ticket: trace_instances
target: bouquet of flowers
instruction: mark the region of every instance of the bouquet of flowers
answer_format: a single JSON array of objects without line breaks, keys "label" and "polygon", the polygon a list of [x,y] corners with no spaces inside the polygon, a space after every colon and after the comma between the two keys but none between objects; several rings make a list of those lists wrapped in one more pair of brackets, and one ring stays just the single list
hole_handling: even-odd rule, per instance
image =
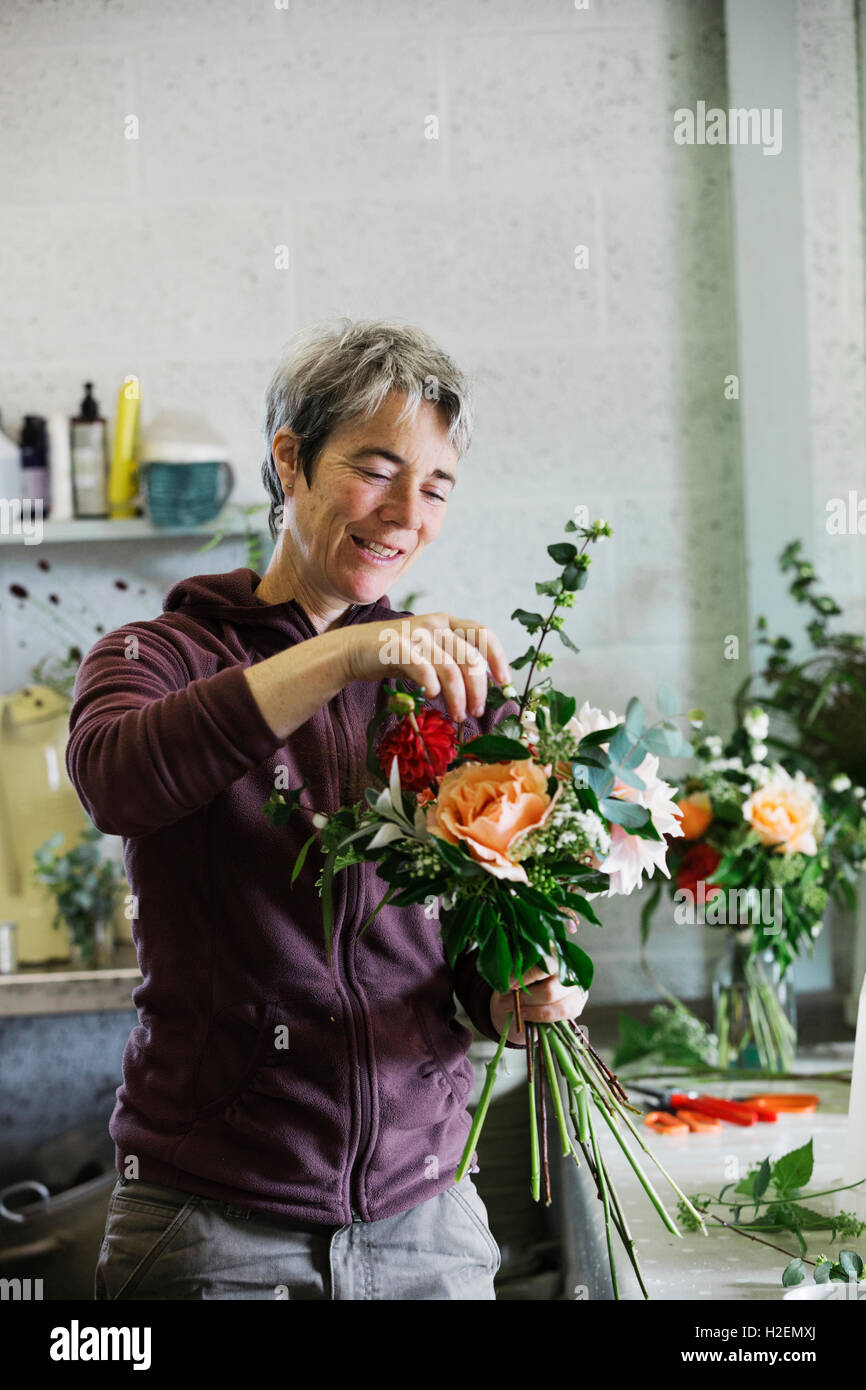
[{"label": "bouquet of flowers", "polygon": [[[311,844],[318,839],[324,858],[320,879],[325,943],[330,957],[333,877],[345,864],[371,859],[388,890],[358,933],[360,937],[386,902],[402,906],[439,898],[439,925],[445,957],[452,966],[463,952],[477,947],[477,969],[493,990],[513,997],[455,1177],[466,1174],[486,1115],[513,1014],[519,1030],[523,974],[538,964],[565,984],[590,989],[594,965],[581,940],[586,925],[601,926],[593,900],[631,891],[657,868],[666,875],[667,837],[681,834],[672,788],[658,777],[659,755],[686,756],[693,752],[673,718],[677,700],[667,686],[658,695],[664,717],[647,727],[641,701],[630,699],[624,718],[592,707],[554,689],[549,675],[532,684],[533,673],[551,666],[554,657],[540,649],[550,631],[577,652],[564,630],[564,614],[588,579],[588,545],[612,534],[604,521],[585,527],[570,519],[565,526],[582,543],[558,542],[546,548],[561,572],[536,584],[536,592],[553,600],[549,615],[517,608],[512,615],[536,640],[510,667],[529,669],[518,713],[501,718],[494,733],[459,742],[453,721],[425,703],[421,691],[395,690],[367,728],[368,766],[372,780],[365,802],[313,817],[314,829],[294,864],[296,875]],[[631,1117],[641,1114],[574,1020],[526,1025],[532,1198],[550,1200],[547,1140],[548,1094],[563,1157],[584,1158],[602,1201],[615,1298],[619,1296],[613,1250],[613,1231],[619,1236],[645,1295],[636,1249],[603,1155],[600,1136],[607,1129],[625,1155],[668,1231],[680,1234],[643,1168],[639,1150],[657,1167],[680,1201],[691,1205],[648,1146]],[[302,789],[273,792],[264,810],[278,825],[299,808]],[[515,688],[488,685],[487,707],[499,708],[517,695]],[[386,731],[380,727],[389,716],[397,722]]]},{"label": "bouquet of flowers", "polygon": [[[734,976],[717,991],[716,1016],[720,1066],[740,1063],[748,1047],[756,1049],[762,1068],[790,1070],[796,1046],[796,1033],[782,996],[789,969],[802,948],[812,951],[829,895],[854,906],[854,882],[866,856],[866,794],[841,773],[822,786],[798,769],[792,774],[780,763],[766,764],[769,717],[761,706],[751,706],[724,747],[719,735],[705,731],[695,750],[702,767],[683,780],[678,807],[682,814],[680,843],[669,843],[676,920],[729,928],[735,936]],[[657,882],[642,911],[642,935],[645,943],[661,884]]]}]

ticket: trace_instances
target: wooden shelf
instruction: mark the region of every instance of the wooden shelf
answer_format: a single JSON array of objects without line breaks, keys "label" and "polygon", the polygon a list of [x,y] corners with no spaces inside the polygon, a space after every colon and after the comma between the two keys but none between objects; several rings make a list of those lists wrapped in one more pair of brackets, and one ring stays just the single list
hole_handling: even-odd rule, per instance
[{"label": "wooden shelf", "polygon": [[132,991],[141,980],[134,944],[122,941],[115,949],[112,965],[101,969],[73,970],[67,965],[24,966],[12,974],[0,975],[0,1018],[70,1013],[83,1013],[133,1009]]}]

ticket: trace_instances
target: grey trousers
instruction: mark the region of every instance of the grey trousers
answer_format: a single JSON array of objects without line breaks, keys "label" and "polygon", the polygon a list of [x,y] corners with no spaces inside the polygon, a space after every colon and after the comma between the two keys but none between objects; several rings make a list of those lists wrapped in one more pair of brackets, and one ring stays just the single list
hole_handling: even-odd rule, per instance
[{"label": "grey trousers", "polygon": [[485,1206],[468,1173],[461,1181],[399,1215],[372,1222],[355,1221],[340,1227],[297,1223],[169,1187],[119,1177],[110,1198],[103,1242],[95,1272],[95,1300],[495,1300],[494,1277],[501,1264],[501,1251],[490,1230]]}]

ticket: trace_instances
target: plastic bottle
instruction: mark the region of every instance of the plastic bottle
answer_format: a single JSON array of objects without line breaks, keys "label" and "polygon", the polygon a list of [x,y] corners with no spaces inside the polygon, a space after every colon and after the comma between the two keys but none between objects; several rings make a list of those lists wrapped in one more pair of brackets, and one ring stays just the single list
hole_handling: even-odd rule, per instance
[{"label": "plastic bottle", "polygon": [[[14,499],[18,501],[20,515],[21,475],[21,456],[19,446],[4,433],[0,427],[0,502],[4,499],[10,504]],[[13,510],[9,507],[4,509],[4,513],[8,511],[11,518]]]},{"label": "plastic bottle", "polygon": [[20,436],[21,460],[21,498],[25,503],[29,500],[31,510],[38,499],[42,501],[42,519],[50,516],[51,504],[48,445],[45,418],[37,415],[25,415]]},{"label": "plastic bottle", "polygon": [[140,508],[137,504],[139,488],[136,452],[140,404],[140,381],[135,375],[126,377],[119,391],[115,425],[114,441],[108,479],[108,506],[112,519],[131,518],[139,514]]},{"label": "plastic bottle", "polygon": [[108,468],[106,432],[106,420],[100,415],[98,404],[92,394],[92,383],[87,381],[79,415],[72,420],[70,434],[74,513],[77,518],[108,518],[107,492],[107,472]]},{"label": "plastic bottle", "polygon": [[51,514],[53,522],[68,521],[73,518],[73,504],[70,441],[70,419],[66,412],[53,412],[48,418],[48,428],[51,498]]}]

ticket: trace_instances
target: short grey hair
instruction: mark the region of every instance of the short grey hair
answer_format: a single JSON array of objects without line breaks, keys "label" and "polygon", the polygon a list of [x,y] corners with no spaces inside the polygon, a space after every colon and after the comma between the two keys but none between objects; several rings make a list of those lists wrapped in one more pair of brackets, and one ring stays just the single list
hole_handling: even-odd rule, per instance
[{"label": "short grey hair", "polygon": [[272,375],[263,400],[262,424],[265,446],[262,479],[270,499],[268,525],[274,541],[278,533],[277,515],[285,500],[272,449],[275,434],[283,426],[302,436],[297,456],[308,486],[312,486],[314,464],[333,429],[345,421],[373,416],[388,393],[405,393],[408,399],[398,419],[413,415],[422,399],[434,400],[447,423],[449,442],[460,458],[468,451],[475,419],[470,382],[449,355],[419,328],[388,321],[342,319],[320,323],[295,335]]}]

